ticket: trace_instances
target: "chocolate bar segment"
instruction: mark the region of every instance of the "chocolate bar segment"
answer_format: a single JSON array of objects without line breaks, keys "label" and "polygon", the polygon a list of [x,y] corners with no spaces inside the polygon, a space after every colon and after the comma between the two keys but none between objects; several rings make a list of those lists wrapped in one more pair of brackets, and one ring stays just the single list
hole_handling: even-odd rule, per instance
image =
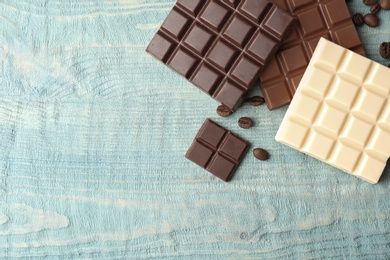
[{"label": "chocolate bar segment", "polygon": [[345,1],[335,0],[301,1],[291,0],[270,0],[275,4],[297,18],[298,22],[296,23],[292,32],[283,43],[275,56],[267,67],[260,75],[260,86],[268,107],[271,110],[284,106],[290,102],[307,67],[311,57],[320,38],[323,37],[364,56],[365,54]]},{"label": "chocolate bar segment", "polygon": [[240,105],[246,93],[258,78],[260,73],[268,63],[290,31],[294,22],[293,18],[285,12],[269,2],[264,0],[179,0],[168,15],[161,27],[148,46],[146,51],[187,79],[203,91],[233,111]]},{"label": "chocolate bar segment", "polygon": [[238,166],[247,152],[250,145],[247,141],[209,119],[207,119],[201,127],[192,144],[185,156],[187,158],[201,167],[204,168],[217,177],[225,181],[229,181]]}]

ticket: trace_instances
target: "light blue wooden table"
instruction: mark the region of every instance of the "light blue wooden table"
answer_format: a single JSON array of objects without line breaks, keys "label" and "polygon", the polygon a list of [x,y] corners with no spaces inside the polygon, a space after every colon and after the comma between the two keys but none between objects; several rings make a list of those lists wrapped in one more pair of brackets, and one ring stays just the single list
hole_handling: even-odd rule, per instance
[{"label": "light blue wooden table", "polygon": [[[314,258],[341,259],[390,259],[390,166],[386,170],[379,184],[372,185],[275,142],[274,136],[287,108],[270,112],[265,108],[246,105],[229,118],[220,118],[214,113],[217,103],[144,52],[145,48],[175,2],[164,0],[0,0],[0,259],[149,259],[153,258],[202,259],[310,259]],[[184,155],[199,127],[208,116],[246,138],[256,147],[263,147],[271,153],[270,161],[259,162],[249,153],[230,183],[224,183],[185,159]],[[382,23],[378,28],[359,27],[359,32],[369,57],[384,64],[389,63],[378,56],[379,42],[390,41],[390,11],[379,13]],[[240,116],[250,116],[257,125],[249,130],[239,129],[235,123]],[[369,11],[359,0],[350,0],[349,5],[352,13]],[[260,94],[256,87],[251,94]]]}]

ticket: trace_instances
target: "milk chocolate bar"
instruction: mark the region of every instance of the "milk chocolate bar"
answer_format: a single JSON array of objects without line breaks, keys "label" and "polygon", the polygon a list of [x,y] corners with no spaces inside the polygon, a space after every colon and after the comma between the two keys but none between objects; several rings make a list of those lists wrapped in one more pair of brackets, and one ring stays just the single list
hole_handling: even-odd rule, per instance
[{"label": "milk chocolate bar", "polygon": [[297,18],[297,22],[294,26],[292,32],[284,42],[270,63],[260,76],[260,86],[268,107],[271,110],[275,109],[290,103],[293,96],[304,73],[316,46],[320,38],[323,37],[336,43],[361,55],[365,55],[361,42],[351,18],[347,5],[344,0],[311,0],[307,1],[285,0],[273,0],[271,1]]},{"label": "milk chocolate bar", "polygon": [[248,90],[258,78],[260,73],[268,63],[290,31],[294,22],[293,18],[281,9],[265,0],[178,0],[147,48],[146,51],[175,71],[186,78],[200,89],[233,111],[238,108]]}]

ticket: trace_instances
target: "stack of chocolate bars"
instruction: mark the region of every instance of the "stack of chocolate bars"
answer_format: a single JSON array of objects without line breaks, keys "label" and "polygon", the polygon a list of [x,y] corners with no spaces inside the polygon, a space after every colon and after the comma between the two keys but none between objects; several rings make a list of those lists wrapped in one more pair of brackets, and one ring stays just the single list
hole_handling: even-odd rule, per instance
[{"label": "stack of chocolate bars", "polygon": [[[268,108],[272,110],[291,103],[276,136],[276,140],[367,181],[377,183],[390,156],[390,69],[364,57],[364,51],[345,1],[341,0],[298,1],[292,0],[178,0],[147,48],[147,52],[187,79],[197,87],[233,111],[237,110],[250,89],[258,79]],[[248,142],[207,118],[186,155],[187,158],[223,180],[229,181],[250,146]]]}]

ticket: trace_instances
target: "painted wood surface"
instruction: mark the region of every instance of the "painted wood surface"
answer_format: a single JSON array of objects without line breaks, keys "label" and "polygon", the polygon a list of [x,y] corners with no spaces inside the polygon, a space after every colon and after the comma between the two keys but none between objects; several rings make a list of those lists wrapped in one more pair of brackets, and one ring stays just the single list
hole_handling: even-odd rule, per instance
[{"label": "painted wood surface", "polygon": [[[149,259],[153,258],[202,259],[311,259],[315,258],[338,259],[390,259],[390,167],[387,167],[379,184],[372,185],[275,142],[274,136],[287,108],[269,112],[265,106],[256,108],[246,105],[229,118],[219,118],[214,111],[218,104],[192,85],[145,53],[144,49],[175,2],[165,0],[0,0],[0,259]],[[200,125],[208,117],[248,139],[256,147],[263,147],[271,153],[270,161],[259,162],[250,154],[246,157],[230,183],[221,182],[183,157]],[[390,40],[390,11],[380,11],[381,26],[377,28],[360,27],[359,32],[369,57],[384,64],[390,63],[379,56],[378,47],[381,42]],[[236,121],[242,115],[255,119],[256,126],[248,130],[238,129]],[[368,13],[368,8],[359,0],[350,0],[349,5],[352,12]],[[251,94],[260,94],[256,87]]]}]

